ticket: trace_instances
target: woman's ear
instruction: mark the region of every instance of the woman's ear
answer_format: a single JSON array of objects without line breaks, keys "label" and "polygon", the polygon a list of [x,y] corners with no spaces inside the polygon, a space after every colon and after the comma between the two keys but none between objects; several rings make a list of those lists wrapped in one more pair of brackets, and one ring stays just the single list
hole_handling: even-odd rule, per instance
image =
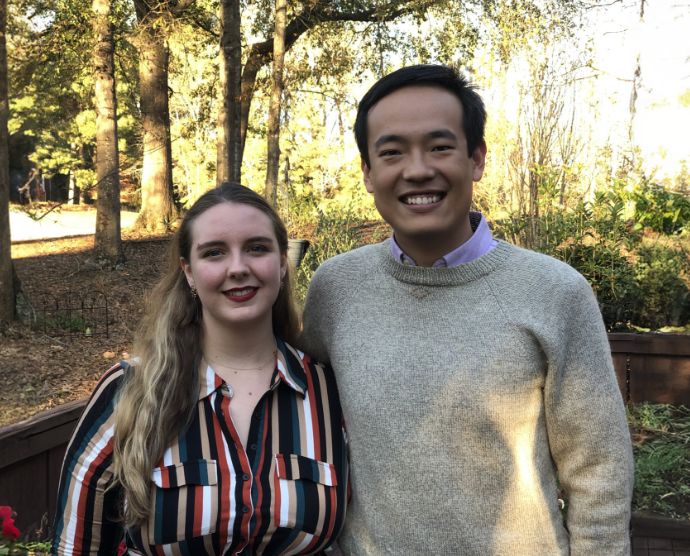
[{"label": "woman's ear", "polygon": [[193,279],[191,266],[187,260],[183,257],[180,257],[180,267],[186,276],[189,287],[192,288],[194,285],[194,281]]},{"label": "woman's ear", "polygon": [[284,279],[287,272],[287,267],[288,263],[286,254],[282,254],[281,257],[281,262],[280,273],[281,281]]}]

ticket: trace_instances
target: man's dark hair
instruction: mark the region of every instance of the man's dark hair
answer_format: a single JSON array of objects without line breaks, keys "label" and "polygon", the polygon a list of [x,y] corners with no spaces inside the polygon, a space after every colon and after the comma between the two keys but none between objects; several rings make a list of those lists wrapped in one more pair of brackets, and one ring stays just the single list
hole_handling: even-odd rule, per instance
[{"label": "man's dark hair", "polygon": [[372,86],[360,101],[354,128],[356,140],[360,154],[366,165],[370,167],[370,160],[368,151],[367,124],[368,114],[372,107],[386,96],[402,88],[410,86],[428,86],[437,87],[448,91],[457,97],[462,106],[462,125],[466,138],[469,157],[476,148],[484,143],[484,132],[486,117],[484,104],[480,96],[466,78],[450,67],[439,65],[414,65],[397,70],[383,77]]}]

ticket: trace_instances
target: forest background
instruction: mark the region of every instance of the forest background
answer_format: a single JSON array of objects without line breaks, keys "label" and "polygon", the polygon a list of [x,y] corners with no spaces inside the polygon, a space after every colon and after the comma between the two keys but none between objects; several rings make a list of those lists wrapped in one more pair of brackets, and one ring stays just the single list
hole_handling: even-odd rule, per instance
[{"label": "forest background", "polygon": [[[684,234],[690,213],[687,141],[681,132],[690,126],[690,50],[682,32],[690,21],[690,3],[660,0],[585,0],[391,0],[387,2],[324,0],[303,2],[226,0],[219,6],[205,0],[93,0],[16,0],[7,6],[8,163],[10,180],[4,189],[14,201],[53,200],[47,211],[62,203],[95,203],[98,210],[95,255],[101,265],[123,263],[119,221],[120,203],[139,212],[138,228],[156,233],[172,229],[179,212],[219,181],[232,178],[260,191],[276,204],[294,235],[310,238],[313,246],[301,272],[300,295],[314,269],[326,257],[385,233],[361,235],[378,216],[361,183],[359,159],[351,132],[357,100],[376,78],[402,65],[437,61],[458,67],[478,85],[489,109],[487,171],[475,190],[475,204],[493,224],[496,235],[566,260],[587,275],[597,292],[609,328],[684,326],[690,318]],[[2,248],[3,269],[8,267],[8,249]]]},{"label": "forest background", "polygon": [[[583,273],[596,291],[608,330],[686,331],[690,320],[688,237],[690,230],[690,151],[686,134],[690,126],[690,1],[684,0],[294,0],[222,0],[23,0],[0,0],[0,324],[1,424],[88,394],[109,360],[127,354],[145,291],[156,279],[165,245],[181,213],[201,194],[224,179],[235,179],[267,195],[287,222],[291,236],[312,242],[298,273],[298,297],[302,299],[313,271],[329,256],[390,235],[361,182],[360,162],[351,129],[358,100],[377,78],[405,64],[439,62],[457,67],[476,83],[488,107],[488,159],[484,177],[475,187],[475,207],[486,215],[497,237],[565,259]],[[37,258],[34,245],[10,245],[9,210],[20,210],[37,220],[81,208],[97,211],[94,241],[61,241]],[[103,289],[112,303],[110,338],[87,337],[85,322],[60,321],[70,340],[47,334],[37,321],[40,292],[67,297]],[[681,500],[668,514],[690,516],[690,489],[685,480],[689,463],[686,446],[678,448],[685,465],[667,458],[678,484],[658,485],[659,465],[649,468],[655,504]],[[158,239],[135,244],[121,232],[120,209],[138,212],[137,237]],[[648,505],[636,484],[637,509]],[[636,454],[639,478],[643,459]]]},{"label": "forest background", "polygon": [[[10,166],[0,205],[4,212],[8,201],[50,200],[32,213],[36,218],[67,203],[95,203],[98,214],[93,258],[102,266],[119,267],[123,261],[119,220],[120,205],[139,212],[138,228],[155,234],[171,230],[181,210],[219,181],[232,178],[262,192],[277,205],[293,236],[309,238],[313,245],[300,272],[298,291],[302,297],[312,271],[328,256],[389,233],[371,224],[378,216],[361,183],[359,159],[351,131],[357,100],[375,79],[405,64],[439,62],[456,66],[478,85],[488,107],[488,163],[484,178],[475,188],[475,203],[493,225],[496,235],[566,260],[585,274],[596,289],[609,330],[682,327],[690,320],[685,233],[690,214],[687,130],[690,125],[690,50],[683,34],[690,21],[690,2],[653,0],[476,0],[461,2],[454,0],[314,0],[287,4],[285,0],[225,0],[220,6],[206,0],[15,0],[6,6],[8,152],[0,166]],[[2,321],[16,315],[6,212],[0,218]]]}]

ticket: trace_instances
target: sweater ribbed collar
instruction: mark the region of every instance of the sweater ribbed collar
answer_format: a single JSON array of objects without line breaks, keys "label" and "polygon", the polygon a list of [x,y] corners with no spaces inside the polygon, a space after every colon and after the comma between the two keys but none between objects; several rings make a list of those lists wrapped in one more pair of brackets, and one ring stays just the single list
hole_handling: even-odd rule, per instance
[{"label": "sweater ribbed collar", "polygon": [[377,254],[380,264],[384,271],[400,282],[416,285],[437,287],[442,286],[454,286],[479,279],[503,265],[513,251],[515,247],[499,239],[498,245],[488,253],[471,262],[448,268],[439,268],[404,265],[394,259],[392,255],[389,243],[392,240],[388,239],[377,245]]}]

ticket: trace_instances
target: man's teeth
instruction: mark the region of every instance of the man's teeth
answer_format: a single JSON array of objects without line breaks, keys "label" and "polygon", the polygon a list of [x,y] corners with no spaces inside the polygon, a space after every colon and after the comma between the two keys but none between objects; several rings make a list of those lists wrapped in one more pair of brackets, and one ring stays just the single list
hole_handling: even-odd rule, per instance
[{"label": "man's teeth", "polygon": [[404,203],[411,205],[425,205],[435,203],[441,201],[441,195],[437,194],[431,195],[425,195],[409,196],[404,198]]}]

